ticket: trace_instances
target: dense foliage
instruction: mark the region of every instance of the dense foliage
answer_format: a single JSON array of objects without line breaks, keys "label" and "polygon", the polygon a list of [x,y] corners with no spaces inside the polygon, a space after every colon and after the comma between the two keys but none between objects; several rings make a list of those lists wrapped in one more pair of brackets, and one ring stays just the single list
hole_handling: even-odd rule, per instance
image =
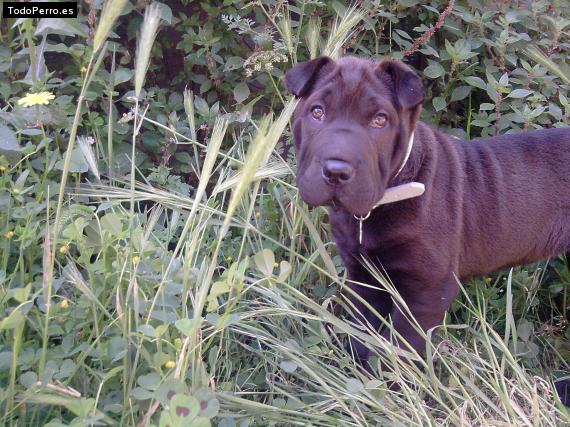
[{"label": "dense foliage", "polygon": [[[566,0],[358,1],[356,10],[339,1],[170,1],[149,6],[148,0],[112,1],[82,0],[78,19],[0,19],[0,405],[4,425],[223,425],[499,425],[563,425],[570,417],[553,393],[552,378],[569,373],[570,354],[568,317],[570,274],[565,257],[469,282],[422,366],[405,366],[393,356],[387,356],[405,386],[399,392],[387,389],[394,374],[363,370],[344,347],[348,336],[363,334],[359,328],[329,314],[332,300],[350,309],[337,293],[345,273],[329,236],[325,210],[308,211],[295,192],[293,174],[295,162],[288,122],[292,108],[282,77],[288,66],[321,54],[352,54],[378,59],[388,54],[406,59],[424,78],[427,97],[421,119],[465,139],[538,128],[568,126],[570,119],[570,5]],[[386,347],[370,332],[367,343],[378,350]],[[154,39],[151,9],[159,32]]]}]

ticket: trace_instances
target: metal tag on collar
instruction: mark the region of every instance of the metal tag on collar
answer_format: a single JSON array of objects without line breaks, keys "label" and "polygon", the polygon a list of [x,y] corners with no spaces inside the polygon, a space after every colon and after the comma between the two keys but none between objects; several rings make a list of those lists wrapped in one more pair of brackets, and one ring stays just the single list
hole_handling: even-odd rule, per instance
[{"label": "metal tag on collar", "polygon": [[360,246],[362,244],[363,230],[363,222],[370,217],[371,213],[371,211],[370,210],[366,216],[360,216],[354,215],[355,219],[357,219],[359,222],[359,242]]},{"label": "metal tag on collar", "polygon": [[354,217],[359,223],[359,244],[362,245],[363,229],[363,222],[370,217],[372,211],[381,205],[393,203],[404,200],[421,196],[425,191],[425,186],[423,183],[415,182],[409,182],[411,183],[402,184],[395,187],[388,188],[381,200],[374,205],[371,210],[364,216],[360,216],[354,215]]}]

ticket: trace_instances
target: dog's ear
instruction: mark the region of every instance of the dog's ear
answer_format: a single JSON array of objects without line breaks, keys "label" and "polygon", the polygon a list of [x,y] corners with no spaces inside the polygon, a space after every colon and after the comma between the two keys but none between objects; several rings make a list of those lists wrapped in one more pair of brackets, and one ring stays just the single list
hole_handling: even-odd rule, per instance
[{"label": "dog's ear", "polygon": [[404,109],[411,109],[422,103],[424,99],[424,91],[421,78],[408,66],[400,60],[392,58],[388,58],[381,61],[377,67],[376,72],[379,77],[393,92],[395,101]]},{"label": "dog's ear", "polygon": [[287,71],[285,77],[285,83],[288,90],[297,97],[301,98],[307,96],[310,92],[318,77],[333,69],[334,62],[331,58],[324,56],[305,62],[299,63]]}]

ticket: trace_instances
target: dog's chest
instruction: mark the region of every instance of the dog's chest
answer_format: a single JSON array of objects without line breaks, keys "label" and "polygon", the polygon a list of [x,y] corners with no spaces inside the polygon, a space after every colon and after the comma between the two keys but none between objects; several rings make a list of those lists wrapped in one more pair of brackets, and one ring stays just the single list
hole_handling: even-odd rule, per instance
[{"label": "dog's chest", "polygon": [[387,239],[391,233],[376,221],[368,220],[359,220],[353,215],[344,212],[331,214],[331,220],[332,232],[340,252],[343,257],[347,256],[360,258],[361,256],[368,257],[373,255],[377,256],[386,247]]},{"label": "dog's chest", "polygon": [[333,234],[340,254],[346,264],[360,263],[364,258],[378,265],[382,265],[386,270],[390,270],[393,266],[398,266],[413,253],[421,243],[418,239],[416,233],[411,233],[410,222],[411,218],[405,214],[392,215],[388,210],[378,212],[362,222],[347,212],[332,212],[330,217]]}]

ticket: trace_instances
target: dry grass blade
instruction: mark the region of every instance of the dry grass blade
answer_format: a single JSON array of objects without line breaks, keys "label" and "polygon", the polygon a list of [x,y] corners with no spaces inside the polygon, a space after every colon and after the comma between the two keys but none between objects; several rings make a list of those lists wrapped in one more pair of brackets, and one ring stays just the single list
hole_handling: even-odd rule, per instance
[{"label": "dry grass blade", "polygon": [[[134,192],[134,201],[138,202],[147,201],[152,201],[170,209],[191,211],[194,201],[194,199],[146,184],[136,183],[136,188]],[[131,195],[131,191],[127,188],[108,185],[81,185],[78,191],[69,190],[70,192],[79,196],[97,198],[117,201],[122,203],[130,201]],[[212,213],[223,216],[223,212],[205,204],[200,203],[200,209]],[[127,185],[127,183],[120,181],[116,181],[118,184]]]},{"label": "dry grass blade", "polygon": [[195,215],[200,207],[200,201],[203,197],[205,193],[207,184],[208,184],[222,143],[226,132],[228,123],[223,119],[218,119],[215,124],[207,151],[194,201],[175,249],[161,281],[154,300],[149,311],[152,312],[157,298],[160,294],[165,281],[168,279],[170,271],[181,249],[186,242],[186,237],[190,228],[194,221]]},{"label": "dry grass blade", "polygon": [[288,8],[285,8],[284,15],[282,19],[280,20],[278,25],[280,30],[280,34],[282,35],[283,41],[291,58],[295,58],[296,54],[293,42],[292,28],[292,24],[291,19]]},{"label": "dry grass blade", "polygon": [[310,55],[310,59],[316,58],[318,54],[320,38],[321,26],[321,19],[317,17],[311,17],[305,34],[306,38],[307,45]]},{"label": "dry grass blade", "polygon": [[527,56],[543,66],[563,80],[565,84],[570,84],[570,69],[566,64],[560,65],[556,63],[545,55],[540,49],[534,46],[532,46],[522,50]]},{"label": "dry grass blade", "polygon": [[102,11],[94,38],[94,52],[97,52],[101,48],[116,20],[119,16],[127,3],[127,0],[108,0],[105,4]]},{"label": "dry grass blade", "polygon": [[68,259],[68,264],[64,267],[63,274],[64,278],[70,283],[74,285],[83,295],[85,295],[90,302],[98,307],[109,319],[113,318],[112,316],[102,304],[97,297],[93,292],[83,277],[83,276],[75,264],[75,263]]},{"label": "dry grass blade", "polygon": [[194,93],[190,90],[184,90],[183,96],[184,98],[184,106],[185,112],[187,116],[190,130],[190,135],[192,140],[196,141],[196,129],[195,122],[194,99]]},{"label": "dry grass blade", "polygon": [[[260,168],[255,172],[252,181],[267,179],[271,179],[285,176],[291,172],[288,165],[282,162],[272,162]],[[212,195],[224,192],[234,187],[241,182],[244,173],[240,172],[234,173],[227,176],[222,180],[220,180],[212,191]]]},{"label": "dry grass blade", "polygon": [[355,5],[347,10],[343,17],[336,20],[323,50],[322,54],[335,58],[339,57],[343,53],[342,50],[343,45],[350,39],[356,27],[363,19],[366,14]]},{"label": "dry grass blade", "polygon": [[337,273],[335,265],[325,245],[320,236],[318,231],[313,223],[312,223],[307,214],[304,207],[300,206],[296,206],[298,212],[303,222],[307,228],[314,244],[316,245],[321,258],[327,269],[331,277],[335,277]]},{"label": "dry grass blade", "polygon": [[242,178],[232,193],[225,220],[224,221],[224,228],[221,234],[223,236],[240,201],[253,179],[259,167],[265,165],[268,160],[271,153],[278,141],[289,121],[297,104],[296,100],[290,100],[286,105],[278,119],[272,124],[270,124],[270,117],[266,116],[262,121],[254,137],[244,165],[241,172]]},{"label": "dry grass blade", "polygon": [[93,148],[89,143],[86,138],[82,137],[78,137],[77,141],[80,149],[88,165],[88,167],[92,174],[100,181],[100,175],[97,164],[96,156],[93,150]]},{"label": "dry grass blade", "polygon": [[137,46],[137,53],[135,63],[135,94],[138,98],[141,92],[146,74],[148,68],[151,50],[157,33],[161,17],[161,11],[160,7],[157,3],[153,3],[146,9],[143,23]]}]

